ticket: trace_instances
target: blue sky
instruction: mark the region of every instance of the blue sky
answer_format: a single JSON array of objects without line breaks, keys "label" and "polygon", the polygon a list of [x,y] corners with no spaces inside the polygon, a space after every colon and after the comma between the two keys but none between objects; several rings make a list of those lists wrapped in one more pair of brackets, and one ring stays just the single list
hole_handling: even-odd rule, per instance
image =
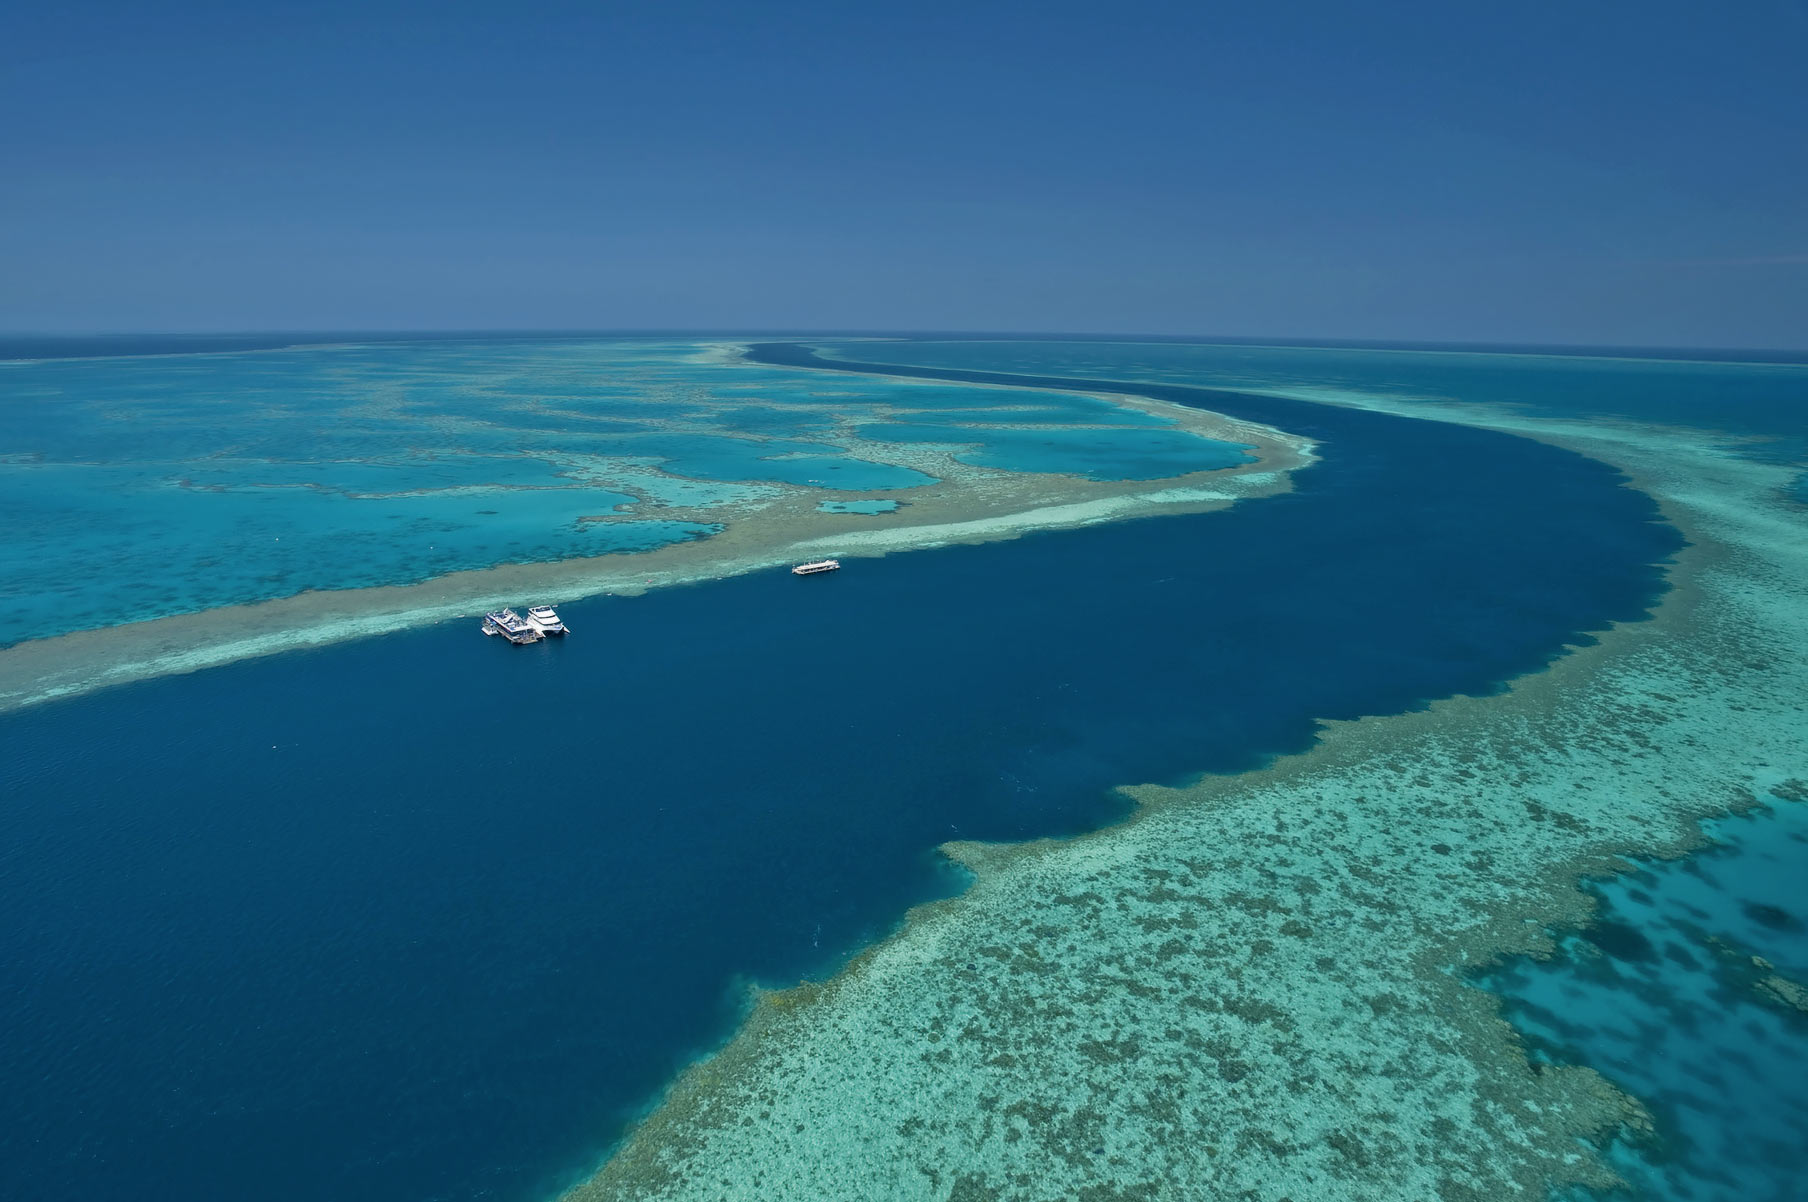
[{"label": "blue sky", "polygon": [[904,4],[550,3],[530,4],[57,4],[0,16],[0,331],[514,328],[825,328],[1059,331],[1805,348],[1808,334],[1808,5],[1799,0],[1687,3]]}]

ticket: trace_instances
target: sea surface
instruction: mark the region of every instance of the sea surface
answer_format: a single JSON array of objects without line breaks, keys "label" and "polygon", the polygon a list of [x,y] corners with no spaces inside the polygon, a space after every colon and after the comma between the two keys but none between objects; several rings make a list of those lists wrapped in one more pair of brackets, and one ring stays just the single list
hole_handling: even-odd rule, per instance
[{"label": "sea surface", "polygon": [[1808,1126],[1808,994],[1777,983],[1808,981],[1808,911],[1801,884],[1808,872],[1808,808],[1798,799],[1704,825],[1711,845],[1683,861],[1644,861],[1635,872],[1592,885],[1600,906],[1595,922],[1580,932],[1562,932],[1558,955],[1546,961],[1516,959],[1483,979],[1508,999],[1508,1015],[1545,1062],[1590,1064],[1639,1098],[1651,1113],[1652,1131],[1616,1141],[1608,1157],[1639,1197],[1667,1202],[1782,1202],[1800,1196],[1802,1137]]},{"label": "sea surface", "polygon": [[[496,513],[447,517],[448,560],[394,561],[396,575],[572,553],[569,543],[492,536],[475,516],[559,531],[597,498],[536,497],[570,490],[569,459],[523,454],[528,416],[497,425],[471,407],[541,415],[550,447],[675,438],[645,456],[694,481],[755,488],[773,471],[738,432],[849,458],[811,414],[930,427],[923,410],[993,410],[1001,386],[1029,389],[1024,408],[1106,425],[1079,391],[1111,386],[1258,422],[1316,439],[1321,461],[1295,477],[1293,492],[1222,511],[852,561],[847,571],[801,582],[781,572],[563,606],[567,642],[512,649],[448,623],[105,690],[0,716],[0,1194],[29,1198],[542,1199],[590,1171],[676,1071],[731,1033],[749,986],[822,975],[885,934],[912,903],[950,894],[964,882],[934,851],[947,839],[1015,840],[1091,829],[1123,815],[1114,785],[1236,772],[1308,746],[1319,723],[1489,692],[1614,623],[1639,620],[1682,541],[1649,501],[1602,463],[1521,437],[1304,400],[1314,389],[1555,407],[1567,416],[1643,420],[1735,431],[1754,452],[1799,462],[1808,367],[1306,348],[1202,348],[1175,344],[839,343],[827,353],[906,365],[890,378],[820,371],[807,347],[764,343],[754,366],[656,353],[626,397],[582,391],[593,368],[631,351],[601,340],[427,341],[250,350],[173,344],[0,365],[0,461],[34,470],[83,462],[112,474],[105,487],[62,495],[111,496],[115,509],[70,515],[64,546],[34,519],[0,535],[15,612],[44,613],[42,633],[317,587],[350,587],[388,570],[402,538],[335,524],[370,497],[429,498]],[[1123,420],[1113,456],[1059,429],[991,433],[970,454],[1011,470],[1164,476],[1167,431]],[[223,510],[218,529],[143,508],[161,490],[283,497],[263,510],[315,536],[286,570],[276,558],[222,555],[215,544],[262,543],[247,511]],[[1564,1008],[1563,962],[1517,968],[1500,984],[1528,1029]],[[1552,1038],[1553,1054],[1614,1070],[1610,1038]]]},{"label": "sea surface", "polygon": [[819,374],[736,363],[724,345],[690,339],[447,339],[242,346],[251,339],[165,341],[97,339],[83,358],[69,340],[0,340],[0,505],[10,520],[0,544],[0,604],[29,617],[0,634],[0,644],[320,590],[405,585],[453,572],[646,550],[717,534],[736,508],[772,499],[784,484],[859,503],[859,493],[921,489],[938,479],[907,465],[874,458],[872,442],[953,444],[962,462],[1026,473],[1074,472],[1098,480],[1154,478],[1247,463],[1243,448],[1170,428],[1172,422],[1088,396],[872,378],[853,390]]}]

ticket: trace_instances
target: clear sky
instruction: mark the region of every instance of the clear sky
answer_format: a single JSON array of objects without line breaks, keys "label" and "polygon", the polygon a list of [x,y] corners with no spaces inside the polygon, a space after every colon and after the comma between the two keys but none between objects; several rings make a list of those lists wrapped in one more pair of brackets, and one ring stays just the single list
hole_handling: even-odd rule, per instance
[{"label": "clear sky", "polygon": [[1710,2],[1106,3],[564,3],[75,3],[9,4],[0,18],[0,331],[534,328],[822,328],[1056,331],[1808,348],[1808,0]]}]

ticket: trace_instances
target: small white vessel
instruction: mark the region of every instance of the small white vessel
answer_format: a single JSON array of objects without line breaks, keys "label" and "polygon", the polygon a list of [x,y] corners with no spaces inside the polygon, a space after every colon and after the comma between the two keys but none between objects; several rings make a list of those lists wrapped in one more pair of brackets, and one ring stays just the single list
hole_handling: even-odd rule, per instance
[{"label": "small white vessel", "polygon": [[543,636],[539,629],[522,618],[511,609],[504,609],[486,614],[482,627],[484,635],[500,635],[517,645],[539,641]]},{"label": "small white vessel", "polygon": [[558,616],[552,606],[540,605],[527,608],[525,620],[539,631],[542,636],[563,635],[569,632],[567,627]]},{"label": "small white vessel", "polygon": [[794,566],[791,570],[794,575],[805,576],[839,570],[841,566],[838,560],[832,559],[824,559]]}]

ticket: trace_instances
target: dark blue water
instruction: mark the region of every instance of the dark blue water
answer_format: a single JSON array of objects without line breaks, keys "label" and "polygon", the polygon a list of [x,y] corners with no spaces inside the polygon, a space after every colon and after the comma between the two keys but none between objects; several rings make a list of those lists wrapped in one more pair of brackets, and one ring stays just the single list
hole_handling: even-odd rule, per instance
[{"label": "dark blue water", "polygon": [[1164,387],[1145,390],[1317,437],[1324,459],[1289,494],[1214,514],[1159,519],[852,563],[828,579],[771,575],[561,607],[577,633],[565,644],[509,649],[459,623],[141,684],[0,719],[0,1196],[26,1198],[527,1199],[582,1173],[683,1058],[720,1037],[735,1018],[735,981],[819,972],[893,923],[909,903],[958,887],[931,852],[948,837],[1004,839],[1077,831],[1118,815],[1109,785],[1245,768],[1310,742],[1316,719],[1394,712],[1536,669],[1584,631],[1642,614],[1679,539],[1609,468],[1558,449],[1482,431],[1290,402]]},{"label": "dark blue water", "polygon": [[[1564,938],[1561,954],[1547,961],[1518,959],[1483,981],[1507,999],[1507,1016],[1529,1037],[1536,1056],[1595,1067],[1652,1107],[1657,1129],[1649,1134],[1622,1133],[1606,1151],[1636,1197],[1654,1202],[1789,1202],[1800,1197],[1801,1134],[1808,1129],[1808,1016],[1762,984],[1767,979],[1808,980],[1808,915],[1799,885],[1808,869],[1808,808],[1784,802],[1746,817],[1705,824],[1715,841],[1708,850],[1675,863],[1647,863],[1632,877],[1596,883],[1601,918],[1589,931]],[[1060,345],[908,343],[839,348],[944,367],[1055,366],[1090,377],[1101,372],[1156,382],[1178,376],[1258,385],[1317,386],[1501,405],[1564,418],[1607,416],[1744,436],[1743,455],[1800,468],[1808,465],[1808,374],[1799,357],[1747,364],[1713,356],[1678,364],[1557,357],[1404,356],[1374,349]],[[1808,503],[1808,473],[1794,482],[1790,499]]]},{"label": "dark blue water", "polygon": [[1235,343],[922,341],[831,344],[834,356],[864,362],[1206,386],[1228,389],[1313,388],[1354,391],[1381,396],[1507,406],[1541,416],[1586,419],[1606,417],[1723,432],[1750,439],[1746,454],[1769,462],[1808,464],[1808,356],[1778,352],[1731,361],[1723,353],[1688,351],[1667,358],[1610,349],[1588,354],[1547,354],[1543,348],[1485,348],[1482,354],[1377,346],[1244,345]]}]

